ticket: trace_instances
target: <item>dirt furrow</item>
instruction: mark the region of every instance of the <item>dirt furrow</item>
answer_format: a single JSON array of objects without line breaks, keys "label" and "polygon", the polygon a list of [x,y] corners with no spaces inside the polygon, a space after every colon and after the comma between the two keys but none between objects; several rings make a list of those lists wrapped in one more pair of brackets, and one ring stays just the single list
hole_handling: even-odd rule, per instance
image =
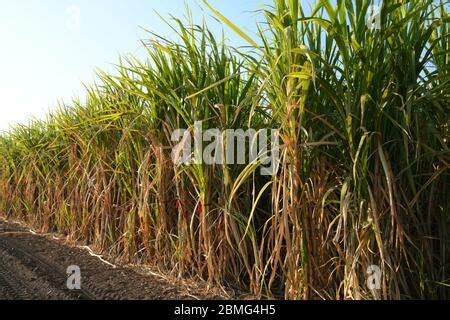
[{"label": "dirt furrow", "polygon": [[[144,275],[141,271],[137,272],[136,268],[122,267],[114,267],[89,254],[86,250],[77,247],[73,247],[49,237],[33,234],[20,225],[6,222],[0,219],[0,300],[13,300],[17,299],[36,300],[144,300],[166,299],[221,298],[221,296],[207,296],[203,288],[194,289],[190,287],[176,285],[153,275]],[[80,269],[81,289],[70,290],[67,285],[68,275],[67,271],[69,266],[76,266]]]},{"label": "dirt furrow", "polygon": [[66,270],[61,266],[49,261],[36,252],[32,253],[28,252],[26,248],[16,239],[12,238],[8,239],[3,237],[4,238],[0,238],[0,246],[7,252],[15,256],[22,263],[29,266],[33,265],[33,273],[41,280],[51,284],[54,290],[58,292],[58,298],[76,299],[91,300],[96,299],[95,295],[83,288],[76,291],[69,290],[66,285],[67,279]]}]

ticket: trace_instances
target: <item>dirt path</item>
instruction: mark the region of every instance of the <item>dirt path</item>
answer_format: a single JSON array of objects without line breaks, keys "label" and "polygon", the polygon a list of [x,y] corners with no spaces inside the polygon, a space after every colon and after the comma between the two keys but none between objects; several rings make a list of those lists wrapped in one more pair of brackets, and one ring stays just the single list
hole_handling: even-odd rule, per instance
[{"label": "dirt path", "polygon": [[[183,290],[158,277],[139,274],[130,268],[114,267],[103,262],[97,257],[91,256],[87,250],[68,246],[63,243],[44,236],[34,235],[17,224],[6,223],[0,220],[0,300],[24,299],[29,300],[60,300],[97,299],[101,300],[184,299],[192,299],[194,295],[188,294]],[[81,273],[81,290],[68,290],[67,285],[68,276],[67,268],[74,265],[79,266]]]}]

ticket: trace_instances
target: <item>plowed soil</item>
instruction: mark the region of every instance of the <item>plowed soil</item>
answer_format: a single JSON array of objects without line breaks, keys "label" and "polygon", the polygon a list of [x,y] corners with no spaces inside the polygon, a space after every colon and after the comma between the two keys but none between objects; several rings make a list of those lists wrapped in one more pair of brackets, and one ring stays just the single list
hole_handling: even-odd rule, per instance
[{"label": "plowed soil", "polygon": [[[220,297],[207,297],[198,292],[186,292],[186,288],[182,288],[156,275],[145,275],[129,267],[118,267],[107,264],[97,257],[92,255],[86,249],[70,246],[49,236],[36,235],[19,225],[0,220],[0,300],[121,300],[142,300],[210,298],[222,298]],[[67,286],[68,275],[67,268],[72,265],[79,266],[81,271],[81,290],[70,290]]]}]

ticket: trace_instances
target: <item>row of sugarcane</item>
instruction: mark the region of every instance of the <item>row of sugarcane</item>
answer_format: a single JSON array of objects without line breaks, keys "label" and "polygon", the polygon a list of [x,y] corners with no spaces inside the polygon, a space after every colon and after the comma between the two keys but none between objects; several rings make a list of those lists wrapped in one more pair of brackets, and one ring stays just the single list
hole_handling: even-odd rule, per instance
[{"label": "row of sugarcane", "polygon": [[[450,152],[448,148],[450,100],[450,18],[447,3],[428,0],[384,1],[372,26],[367,18],[376,3],[370,0],[340,1],[319,0],[308,12],[298,0],[274,0],[274,5],[261,11],[264,18],[255,37],[245,33],[205,1],[205,6],[227,26],[248,42],[248,47],[234,48],[212,33],[207,25],[173,18],[169,22],[179,39],[172,41],[152,32],[144,43],[148,56],[144,61],[129,56],[121,59],[115,74],[99,73],[98,82],[86,88],[86,98],[61,105],[46,118],[15,127],[0,137],[0,214],[25,222],[41,231],[65,233],[70,239],[84,242],[125,261],[152,265],[181,277],[198,277],[214,284],[247,291],[262,298],[309,299],[380,299],[449,298],[450,216]],[[273,175],[261,175],[261,161],[248,161],[241,165],[226,161],[210,164],[199,161],[174,163],[172,133],[181,127],[191,131],[198,122],[202,133],[208,130],[276,130],[279,138],[279,164]]]}]

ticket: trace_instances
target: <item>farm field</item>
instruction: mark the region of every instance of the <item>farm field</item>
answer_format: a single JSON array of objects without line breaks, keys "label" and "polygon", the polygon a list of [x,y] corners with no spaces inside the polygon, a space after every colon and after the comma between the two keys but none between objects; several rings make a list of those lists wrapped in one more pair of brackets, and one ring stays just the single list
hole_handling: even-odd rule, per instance
[{"label": "farm field", "polygon": [[[197,25],[189,18],[163,17],[177,36],[168,40],[154,31],[142,43],[147,53],[146,59],[123,55],[113,73],[99,71],[96,83],[86,86],[85,98],[62,103],[44,119],[17,126],[0,136],[0,217],[21,222],[41,233],[59,233],[72,242],[90,246],[98,253],[110,255],[119,263],[149,266],[178,279],[200,279],[209,286],[231,288],[260,299],[315,300],[357,300],[450,299],[450,117],[450,18],[448,2],[428,0],[384,1],[377,16],[368,22],[374,2],[369,0],[341,1],[320,0],[308,9],[298,0],[277,0],[263,9],[257,35],[248,33],[205,1],[201,2],[206,10],[247,44],[239,49],[211,31],[206,23]],[[38,280],[55,289],[50,298],[70,297],[43,274],[49,266],[29,251],[39,251],[39,244],[53,246],[49,241],[31,241],[31,236],[5,237],[0,233],[0,281],[7,286],[0,294],[20,297],[21,291],[6,285],[11,281],[5,274],[9,261],[30,271],[30,258],[42,267]],[[124,297],[162,298],[156,282],[134,289],[119,277],[99,289],[100,298],[115,298],[109,293],[124,290]],[[186,297],[171,285],[167,298],[176,299]],[[52,251],[42,251],[44,261],[54,260]],[[22,292],[28,299],[34,288]],[[88,289],[82,295],[97,295]],[[72,253],[86,259],[86,253]],[[113,276],[119,271],[104,271]]]}]

